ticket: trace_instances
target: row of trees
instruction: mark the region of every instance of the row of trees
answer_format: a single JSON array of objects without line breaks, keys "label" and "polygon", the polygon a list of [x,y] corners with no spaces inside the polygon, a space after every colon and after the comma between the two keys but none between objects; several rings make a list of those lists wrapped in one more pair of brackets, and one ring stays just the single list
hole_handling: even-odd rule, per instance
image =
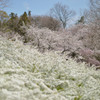
[{"label": "row of trees", "polygon": [[50,16],[33,16],[32,18],[31,13],[31,11],[28,12],[28,15],[25,11],[19,18],[17,15],[18,14],[12,13],[8,16],[8,14],[4,11],[0,11],[0,27],[1,29],[6,28],[10,29],[11,30],[16,32],[20,32],[20,30],[19,30],[21,26],[28,26],[33,24],[39,28],[46,27],[52,30],[59,30],[57,29],[61,28],[61,24],[60,21],[59,21],[56,19]]},{"label": "row of trees", "polygon": [[[31,11],[28,12],[28,15],[25,11],[24,14],[22,16],[18,17],[17,14],[13,13],[11,13],[8,17],[7,13],[1,10],[0,11],[0,28],[2,25],[2,27],[4,26],[5,28],[5,22],[8,25],[11,30],[16,31],[17,31],[17,27],[19,28],[20,25],[21,27],[24,23],[24,25],[33,24],[39,27],[39,28],[46,27],[52,30],[59,30],[59,28],[66,28],[68,24],[70,19],[75,15],[75,12],[74,11],[69,9],[69,7],[60,3],[57,3],[57,5],[56,3],[52,9],[50,9],[50,12],[48,16],[33,16],[32,18],[31,13]],[[9,0],[0,0],[0,4],[1,8],[3,8],[7,6],[7,1]]]}]

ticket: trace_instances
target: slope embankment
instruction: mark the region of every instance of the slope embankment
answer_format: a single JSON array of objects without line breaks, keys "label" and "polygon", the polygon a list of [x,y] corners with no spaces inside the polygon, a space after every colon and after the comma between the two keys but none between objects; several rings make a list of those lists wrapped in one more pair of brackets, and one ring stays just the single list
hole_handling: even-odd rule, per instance
[{"label": "slope embankment", "polygon": [[74,60],[70,59],[67,61],[56,53],[48,52],[43,54],[39,53],[36,49],[32,48],[33,47],[23,45],[20,41],[17,41],[13,42],[4,38],[3,39],[0,35],[0,100],[100,100],[100,71],[95,71],[92,67],[90,68],[85,65],[85,63],[76,63]]}]

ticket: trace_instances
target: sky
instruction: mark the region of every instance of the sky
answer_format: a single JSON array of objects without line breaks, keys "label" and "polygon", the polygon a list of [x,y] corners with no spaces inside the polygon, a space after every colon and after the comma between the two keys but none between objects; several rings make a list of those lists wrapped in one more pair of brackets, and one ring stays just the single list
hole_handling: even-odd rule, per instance
[{"label": "sky", "polygon": [[18,14],[18,16],[22,15],[24,11],[28,11],[27,12],[30,10],[33,16],[34,15],[46,15],[50,12],[49,11],[54,5],[55,4],[58,2],[59,2],[65,5],[69,6],[69,8],[75,11],[78,17],[79,14],[80,16],[80,11],[86,9],[88,6],[88,0],[10,0],[9,5],[8,7],[4,9],[9,15],[12,11],[13,12]]}]

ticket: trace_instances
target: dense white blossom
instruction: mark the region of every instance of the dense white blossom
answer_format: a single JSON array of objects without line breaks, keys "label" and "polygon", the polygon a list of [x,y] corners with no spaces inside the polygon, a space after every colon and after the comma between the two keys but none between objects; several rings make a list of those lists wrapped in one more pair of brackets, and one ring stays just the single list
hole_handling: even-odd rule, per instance
[{"label": "dense white blossom", "polygon": [[62,57],[55,52],[56,53],[51,52],[42,54],[40,53],[35,49],[27,45],[23,45],[20,41],[13,42],[10,40],[5,39],[1,37],[0,38],[0,100],[100,100],[100,71],[95,71],[95,69],[91,67],[92,68],[90,68],[83,63],[76,63],[74,60],[70,59],[67,62],[62,55]]}]

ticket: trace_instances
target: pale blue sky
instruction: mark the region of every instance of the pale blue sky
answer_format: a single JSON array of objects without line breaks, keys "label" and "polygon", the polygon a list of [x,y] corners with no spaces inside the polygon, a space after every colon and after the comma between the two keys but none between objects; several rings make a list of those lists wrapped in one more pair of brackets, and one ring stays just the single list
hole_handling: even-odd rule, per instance
[{"label": "pale blue sky", "polygon": [[10,0],[9,7],[4,10],[8,12],[9,15],[11,11],[12,12],[19,14],[18,15],[24,14],[22,13],[25,11],[31,10],[32,11],[32,15],[43,15],[48,14],[50,7],[51,9],[54,5],[55,4],[58,2],[62,2],[61,3],[69,6],[71,10],[72,9],[75,10],[77,15],[79,15],[80,11],[81,8],[82,10],[88,7],[88,0]]}]

